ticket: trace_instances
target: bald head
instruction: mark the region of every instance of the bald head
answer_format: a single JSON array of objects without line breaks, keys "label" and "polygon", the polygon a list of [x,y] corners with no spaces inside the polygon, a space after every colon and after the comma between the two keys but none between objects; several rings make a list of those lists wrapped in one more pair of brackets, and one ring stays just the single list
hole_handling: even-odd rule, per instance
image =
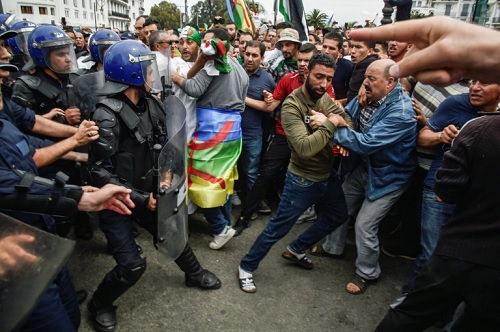
[{"label": "bald head", "polygon": [[368,67],[365,73],[365,79],[363,83],[364,88],[365,86],[367,99],[370,101],[378,101],[385,97],[393,90],[397,83],[396,79],[389,74],[389,68],[395,64],[394,60],[386,59],[378,60],[371,63]]}]

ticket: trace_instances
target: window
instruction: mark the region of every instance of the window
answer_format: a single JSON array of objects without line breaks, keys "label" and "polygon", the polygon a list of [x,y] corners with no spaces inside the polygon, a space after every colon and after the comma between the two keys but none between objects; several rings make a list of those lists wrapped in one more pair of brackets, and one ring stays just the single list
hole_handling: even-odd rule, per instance
[{"label": "window", "polygon": [[78,7],[78,0],[73,0],[74,6],[74,7]]},{"label": "window", "polygon": [[33,14],[33,7],[31,6],[21,6],[21,13],[24,14]]},{"label": "window", "polygon": [[92,11],[90,14],[90,19],[94,19],[94,14]]},{"label": "window", "polygon": [[83,12],[83,19],[87,19],[87,12]]},{"label": "window", "polygon": [[134,21],[136,19],[136,15],[134,11],[133,16]]},{"label": "window", "polygon": [[65,17],[68,18],[70,13],[69,9],[67,7],[65,10]]},{"label": "window", "polygon": [[55,8],[51,7],[50,10],[52,16],[55,16]]},{"label": "window", "polygon": [[464,17],[468,16],[469,6],[469,4],[463,4],[461,14],[460,16]]},{"label": "window", "polygon": [[79,18],[79,14],[78,10],[75,10],[75,18]]},{"label": "window", "polygon": [[447,16],[450,16],[451,10],[451,5],[446,5],[445,10],[445,14],[443,15]]},{"label": "window", "polygon": [[68,4],[68,0],[63,0],[64,5],[67,5]]},{"label": "window", "polygon": [[39,14],[42,15],[48,15],[47,7],[39,7]]}]

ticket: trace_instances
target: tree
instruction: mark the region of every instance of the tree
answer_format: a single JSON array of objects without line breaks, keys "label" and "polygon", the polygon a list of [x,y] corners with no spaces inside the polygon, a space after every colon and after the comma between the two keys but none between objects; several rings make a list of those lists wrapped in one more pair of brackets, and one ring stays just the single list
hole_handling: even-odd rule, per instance
[{"label": "tree", "polygon": [[176,28],[180,26],[180,17],[181,13],[175,4],[166,1],[162,1],[157,5],[152,6],[150,13],[150,17],[160,22],[163,27],[168,29],[171,28]]},{"label": "tree", "polygon": [[211,19],[215,16],[219,16],[224,17],[225,21],[229,21],[230,19],[227,8],[226,0],[208,0],[204,1],[198,1],[195,5],[191,6],[191,22],[196,23],[196,17],[198,14],[198,22],[200,27],[202,27],[205,22],[209,27],[211,24]]},{"label": "tree", "polygon": [[312,12],[306,15],[306,21],[308,26],[320,27],[324,27],[325,26],[325,22],[328,18],[327,14],[323,13],[318,9],[313,9]]}]

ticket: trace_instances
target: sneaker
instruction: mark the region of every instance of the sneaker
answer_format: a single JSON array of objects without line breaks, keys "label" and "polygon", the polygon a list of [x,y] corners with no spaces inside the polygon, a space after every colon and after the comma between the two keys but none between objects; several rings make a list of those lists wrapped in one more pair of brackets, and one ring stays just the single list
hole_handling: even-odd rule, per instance
[{"label": "sneaker", "polygon": [[272,211],[268,204],[266,200],[261,200],[258,207],[258,212],[264,214],[270,214]]},{"label": "sneaker", "polygon": [[310,207],[297,219],[296,224],[301,224],[307,222],[312,222],[316,220],[317,219],[317,215],[314,209],[314,205]]},{"label": "sneaker", "polygon": [[219,234],[214,236],[214,240],[210,242],[209,247],[210,248],[216,250],[220,249],[221,248],[235,235],[236,231],[232,228],[230,226],[226,226],[223,232]]},{"label": "sneaker", "polygon": [[242,204],[241,200],[238,195],[237,192],[233,192],[235,193],[231,194],[231,202],[233,206],[240,206]]}]

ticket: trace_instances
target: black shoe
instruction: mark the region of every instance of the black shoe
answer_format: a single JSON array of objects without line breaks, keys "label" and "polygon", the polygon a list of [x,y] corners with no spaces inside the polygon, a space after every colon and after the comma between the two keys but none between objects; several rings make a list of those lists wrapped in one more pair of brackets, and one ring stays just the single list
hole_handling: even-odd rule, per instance
[{"label": "black shoe", "polygon": [[93,235],[93,231],[89,224],[88,223],[79,224],[75,225],[74,232],[76,238],[87,241],[92,239]]},{"label": "black shoe", "polygon": [[258,212],[264,214],[270,214],[272,211],[268,204],[266,200],[261,200],[258,207]]},{"label": "black shoe", "polygon": [[77,292],[76,290],[76,295],[78,303],[78,304],[82,304],[86,299],[88,296],[88,295],[87,291],[83,290],[78,290]]},{"label": "black shoe", "polygon": [[252,222],[251,218],[246,217],[242,215],[242,216],[239,217],[236,223],[233,228],[236,232],[234,236],[235,237],[241,235],[241,234],[243,231],[245,229],[250,227]]},{"label": "black shoe", "polygon": [[202,289],[219,289],[222,285],[220,280],[213,273],[209,271],[204,269],[203,272],[198,275],[194,276],[185,275],[185,284],[190,287],[198,287]]},{"label": "black shoe", "polygon": [[408,249],[401,246],[398,247],[394,246],[393,247],[389,246],[381,246],[381,251],[386,255],[390,257],[396,257],[405,259],[410,260],[415,260],[418,255],[418,254],[414,249],[413,251]]},{"label": "black shoe", "polygon": [[96,305],[94,300],[92,299],[87,306],[91,319],[94,329],[100,332],[110,332],[115,330],[117,323],[116,312],[117,306],[109,306],[100,308]]}]

